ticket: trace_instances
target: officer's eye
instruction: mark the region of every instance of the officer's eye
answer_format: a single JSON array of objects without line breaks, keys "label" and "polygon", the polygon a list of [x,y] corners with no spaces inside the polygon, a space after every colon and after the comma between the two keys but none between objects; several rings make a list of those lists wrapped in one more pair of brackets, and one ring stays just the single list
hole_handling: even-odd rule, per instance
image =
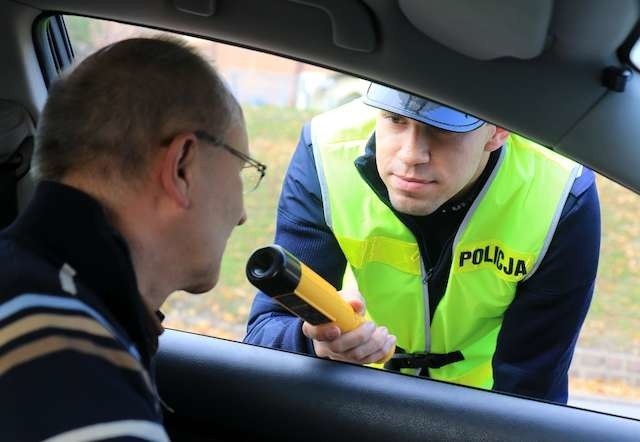
[{"label": "officer's eye", "polygon": [[428,127],[429,135],[437,139],[445,141],[450,141],[459,139],[461,135],[460,133],[445,130],[429,126]]},{"label": "officer's eye", "polygon": [[385,113],[384,116],[385,119],[394,124],[401,124],[405,122],[406,118],[400,115],[391,113]]}]

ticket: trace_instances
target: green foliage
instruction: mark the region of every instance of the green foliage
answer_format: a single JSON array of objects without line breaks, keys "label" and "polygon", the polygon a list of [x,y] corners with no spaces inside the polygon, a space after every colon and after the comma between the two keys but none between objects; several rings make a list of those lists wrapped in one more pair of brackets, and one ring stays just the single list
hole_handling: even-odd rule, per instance
[{"label": "green foliage", "polygon": [[300,111],[294,108],[273,106],[245,106],[243,107],[249,135],[252,144],[257,142],[264,141],[272,143],[287,142],[292,144],[288,146],[275,146],[268,150],[276,150],[280,154],[284,152],[292,152],[298,139],[304,122],[309,121],[316,112],[309,110]]},{"label": "green foliage", "polygon": [[104,22],[97,20],[90,20],[84,17],[66,15],[64,19],[68,34],[71,43],[77,60],[81,60],[98,48],[96,42],[97,36],[101,33],[104,27]]},{"label": "green foliage", "polygon": [[91,21],[83,17],[73,16],[65,16],[64,19],[70,40],[72,41],[74,46],[78,44],[88,44],[92,43],[92,35],[91,28],[95,26]]}]

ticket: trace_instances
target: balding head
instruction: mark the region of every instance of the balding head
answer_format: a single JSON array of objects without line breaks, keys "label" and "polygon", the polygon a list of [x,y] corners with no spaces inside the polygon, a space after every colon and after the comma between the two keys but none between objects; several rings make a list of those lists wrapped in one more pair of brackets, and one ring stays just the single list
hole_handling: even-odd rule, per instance
[{"label": "balding head", "polygon": [[70,173],[88,173],[108,179],[119,178],[135,181],[146,169],[154,149],[164,145],[177,133],[202,129],[215,133],[224,133],[232,121],[241,115],[240,108],[214,69],[202,57],[180,40],[162,37],[158,38],[139,38],[124,40],[99,50],[62,77],[53,85],[39,123],[34,161],[35,175],[39,179],[61,180]]}]

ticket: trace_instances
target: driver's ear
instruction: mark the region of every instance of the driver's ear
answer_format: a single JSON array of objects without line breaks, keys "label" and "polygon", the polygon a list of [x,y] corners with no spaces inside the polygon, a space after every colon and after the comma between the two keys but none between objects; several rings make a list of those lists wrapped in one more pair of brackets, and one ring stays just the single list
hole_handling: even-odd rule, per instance
[{"label": "driver's ear", "polygon": [[191,194],[194,177],[194,169],[196,153],[195,144],[197,140],[193,133],[183,133],[175,136],[171,141],[160,161],[160,179],[164,193],[180,207],[187,208],[191,205]]},{"label": "driver's ear", "polygon": [[485,151],[490,152],[494,151],[503,146],[507,138],[510,134],[510,132],[503,128],[491,124],[489,129],[493,132],[491,136],[485,145]]}]

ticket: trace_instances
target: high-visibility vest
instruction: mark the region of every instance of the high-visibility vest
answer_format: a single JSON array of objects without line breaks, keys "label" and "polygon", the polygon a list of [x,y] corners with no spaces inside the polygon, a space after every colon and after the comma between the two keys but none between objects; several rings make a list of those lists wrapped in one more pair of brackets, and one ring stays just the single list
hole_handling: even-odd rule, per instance
[{"label": "high-visibility vest", "polygon": [[346,257],[365,301],[368,314],[377,324],[386,326],[397,338],[397,345],[409,352],[449,353],[461,350],[464,360],[428,371],[431,378],[484,388],[493,388],[492,360],[504,313],[516,294],[517,284],[533,274],[544,256],[552,238],[567,197],[581,166],[543,147],[516,135],[510,135],[490,176],[459,227],[452,245],[452,261],[445,292],[430,320],[427,276],[415,237],[361,177],[353,161],[363,153],[368,140],[374,132],[377,110],[356,100],[314,118],[310,127],[317,172],[321,187],[325,218]]}]

